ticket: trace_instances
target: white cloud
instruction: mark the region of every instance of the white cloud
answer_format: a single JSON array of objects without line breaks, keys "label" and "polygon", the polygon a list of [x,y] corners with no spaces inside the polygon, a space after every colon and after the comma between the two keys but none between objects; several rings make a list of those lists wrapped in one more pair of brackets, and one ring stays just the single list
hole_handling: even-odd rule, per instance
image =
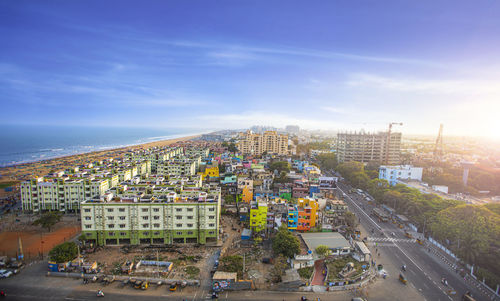
[{"label": "white cloud", "polygon": [[362,87],[407,92],[424,92],[436,94],[469,94],[473,95],[484,94],[500,94],[500,82],[496,80],[464,79],[441,79],[431,80],[416,78],[402,78],[386,77],[372,74],[360,73],[350,75],[350,79],[346,81],[346,85],[352,87]]}]

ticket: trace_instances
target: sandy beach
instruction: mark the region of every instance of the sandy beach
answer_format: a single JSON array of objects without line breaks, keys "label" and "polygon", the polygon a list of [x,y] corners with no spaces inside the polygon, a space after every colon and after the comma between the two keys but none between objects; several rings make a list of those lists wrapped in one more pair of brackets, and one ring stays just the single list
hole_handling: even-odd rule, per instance
[{"label": "sandy beach", "polygon": [[163,140],[142,144],[125,147],[106,150],[86,153],[67,156],[34,162],[0,168],[0,183],[16,182],[26,180],[34,177],[46,175],[48,173],[52,171],[63,170],[69,167],[81,165],[108,158],[121,158],[127,151],[134,150],[144,149],[152,147],[161,147],[171,145],[176,143],[193,139],[198,137],[201,135],[193,135],[191,136],[182,137],[171,139]]}]

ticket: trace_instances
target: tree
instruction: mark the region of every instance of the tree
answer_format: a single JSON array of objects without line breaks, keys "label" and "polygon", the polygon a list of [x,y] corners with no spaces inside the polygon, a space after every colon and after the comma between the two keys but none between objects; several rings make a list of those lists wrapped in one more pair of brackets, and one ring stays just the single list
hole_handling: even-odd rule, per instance
[{"label": "tree", "polygon": [[330,251],[329,247],[325,245],[318,245],[315,250],[318,255],[322,257],[326,257]]},{"label": "tree", "polygon": [[78,252],[78,248],[75,242],[65,242],[54,247],[49,253],[49,259],[57,263],[61,263],[66,262],[72,260],[77,256]]},{"label": "tree", "polygon": [[278,170],[279,173],[286,172],[286,173],[290,171],[290,167],[288,162],[286,161],[274,161],[276,162],[272,162],[269,167],[271,171]]},{"label": "tree", "polygon": [[346,211],[343,216],[347,226],[352,230],[356,228],[358,224],[357,218],[356,218],[355,214],[349,211]]},{"label": "tree", "polygon": [[239,255],[233,255],[231,256],[225,256],[220,259],[220,261],[221,265],[219,269],[222,271],[229,272],[236,272],[238,273],[238,277],[242,277],[243,273],[243,257]]},{"label": "tree", "polygon": [[288,258],[292,258],[300,252],[300,243],[297,237],[288,231],[287,226],[283,224],[279,229],[278,232],[273,239],[272,244],[273,250],[275,254],[280,254]]},{"label": "tree", "polygon": [[324,170],[328,170],[335,169],[337,166],[337,159],[335,153],[322,153],[324,154],[320,154],[316,157],[319,162],[320,166],[320,168]]},{"label": "tree", "polygon": [[60,221],[62,217],[62,213],[58,211],[50,211],[43,214],[38,219],[33,222],[33,225],[39,225],[44,228],[45,228],[50,232],[52,227]]}]

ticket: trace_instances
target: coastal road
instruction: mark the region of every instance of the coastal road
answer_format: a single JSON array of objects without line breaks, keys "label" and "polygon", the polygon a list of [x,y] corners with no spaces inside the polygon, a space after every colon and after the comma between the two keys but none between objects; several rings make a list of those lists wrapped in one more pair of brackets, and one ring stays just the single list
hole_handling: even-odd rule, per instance
[{"label": "coastal road", "polygon": [[[371,214],[372,210],[374,206],[369,205],[363,198],[356,193],[349,193],[351,187],[344,183],[338,183],[339,190],[345,195],[345,200],[351,211],[359,217],[360,225],[370,233],[367,238],[369,245],[374,246],[390,261],[393,266],[400,267],[405,263],[407,267],[406,275],[409,284],[414,286],[427,300],[434,300],[438,301],[447,300],[461,300],[461,296],[467,291],[471,291],[477,300],[487,300],[479,291],[472,287],[469,287],[459,275],[449,266],[428,252],[428,248],[417,244],[414,239],[405,238],[404,230],[398,228],[395,224],[379,222]],[[440,282],[443,277],[447,279],[448,287]],[[396,273],[393,277],[399,277]],[[370,229],[374,230],[373,235]]]}]

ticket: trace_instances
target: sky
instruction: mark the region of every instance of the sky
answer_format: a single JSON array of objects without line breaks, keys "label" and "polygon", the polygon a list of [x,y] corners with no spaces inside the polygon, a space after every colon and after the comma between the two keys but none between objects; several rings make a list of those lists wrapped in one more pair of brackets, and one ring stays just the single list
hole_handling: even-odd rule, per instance
[{"label": "sky", "polygon": [[444,133],[449,135],[482,136],[500,139],[500,1],[494,1],[230,1],[77,1],[0,1],[0,101],[2,112],[0,125],[75,125],[220,129],[267,125],[281,127],[292,124],[308,129],[381,131],[390,122],[403,122],[396,128],[404,133],[437,135],[440,123],[444,123]]}]

